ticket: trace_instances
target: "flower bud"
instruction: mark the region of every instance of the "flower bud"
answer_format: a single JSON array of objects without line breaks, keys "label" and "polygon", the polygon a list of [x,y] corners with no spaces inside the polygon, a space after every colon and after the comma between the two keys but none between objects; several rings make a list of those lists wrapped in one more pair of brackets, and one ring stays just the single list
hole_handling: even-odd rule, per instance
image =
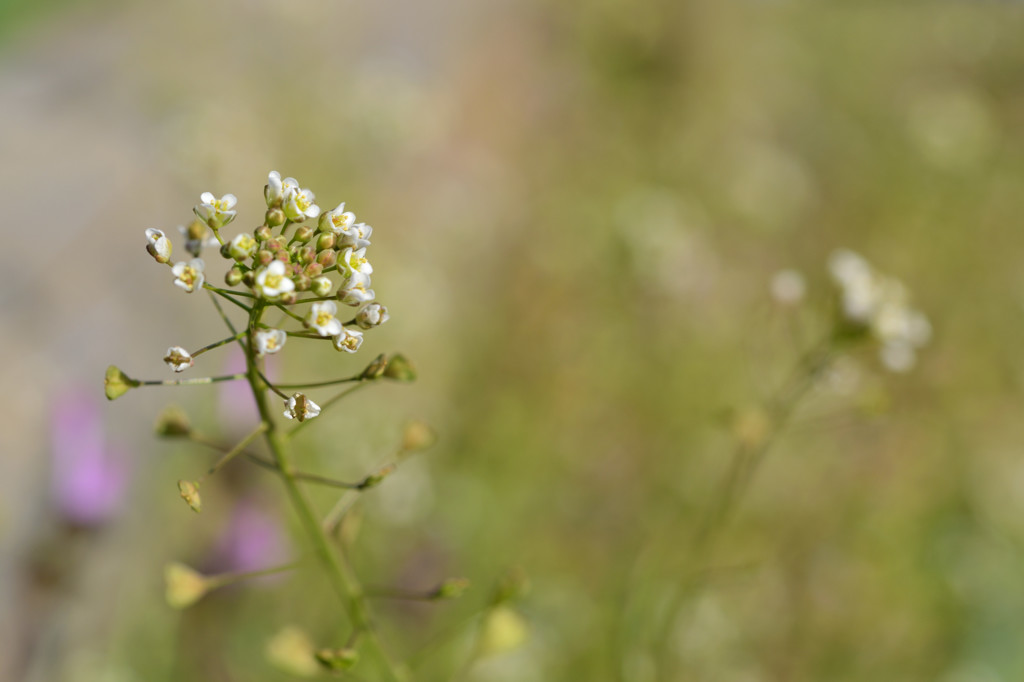
[{"label": "flower bud", "polygon": [[414,382],[417,376],[415,369],[409,360],[404,356],[400,354],[395,354],[390,358],[382,375],[393,380],[404,382]]},{"label": "flower bud", "polygon": [[317,252],[329,249],[333,249],[336,243],[336,238],[333,233],[327,232],[319,235],[316,242],[316,248]]},{"label": "flower bud", "polygon": [[222,257],[226,259],[231,259],[230,247],[230,243],[226,242],[219,247],[219,252]]},{"label": "flower bud", "polygon": [[306,265],[313,263],[316,259],[316,250],[309,246],[304,246],[297,251],[297,262]]},{"label": "flower bud", "polygon": [[314,262],[306,266],[303,270],[303,272],[312,278],[317,278],[322,274],[324,267],[318,263]]},{"label": "flower bud", "polygon": [[166,587],[165,597],[169,606],[176,609],[184,609],[200,600],[209,590],[212,586],[206,577],[185,564],[174,562],[166,566],[164,572]]},{"label": "flower bud", "polygon": [[280,298],[280,302],[285,305],[292,305],[296,303],[298,299],[297,293],[294,291],[283,293]]},{"label": "flower bud", "polygon": [[312,279],[306,274],[300,271],[300,272],[292,276],[295,286],[295,291],[306,291],[310,289],[312,284]]},{"label": "flower bud", "polygon": [[478,640],[477,649],[479,657],[483,658],[513,650],[524,642],[528,633],[526,622],[517,612],[507,606],[497,606],[486,615]]},{"label": "flower bud", "polygon": [[273,252],[284,251],[288,250],[287,243],[281,236],[275,237],[267,241],[263,247]]},{"label": "flower bud", "polygon": [[271,239],[272,235],[271,228],[266,225],[264,225],[256,228],[254,232],[254,236],[257,241],[261,242],[265,242]]},{"label": "flower bud", "polygon": [[437,438],[436,432],[425,422],[420,420],[416,420],[408,423],[404,428],[401,448],[403,452],[411,453],[429,448],[436,442]]},{"label": "flower bud", "polygon": [[243,276],[242,281],[244,285],[251,288],[255,286],[256,279],[256,272],[251,270],[244,273]]},{"label": "flower bud", "polygon": [[168,406],[159,414],[155,426],[155,432],[158,436],[170,438],[188,436],[191,432],[191,426],[188,417],[182,409],[176,406]]},{"label": "flower bud", "polygon": [[334,671],[351,669],[359,662],[359,654],[355,649],[349,648],[342,648],[340,649],[322,649],[316,652],[315,656],[317,660],[324,668]]},{"label": "flower bud", "polygon": [[322,672],[322,667],[315,655],[315,647],[307,634],[298,627],[290,625],[285,627],[272,637],[266,644],[266,656],[268,661],[277,668],[293,676],[306,677],[314,677]]},{"label": "flower bud", "polygon": [[104,381],[105,393],[108,400],[114,400],[122,395],[132,388],[139,386],[140,382],[130,378],[114,365],[112,365],[107,368]]},{"label": "flower bud", "polygon": [[[325,297],[329,295],[333,286],[331,279],[325,276],[321,276],[312,280],[310,287],[311,291],[316,295],[320,297]],[[309,277],[304,272],[302,277]]]},{"label": "flower bud", "polygon": [[236,266],[228,270],[225,276],[225,281],[228,286],[237,286],[243,282],[245,271]]},{"label": "flower bud", "polygon": [[266,213],[265,219],[266,225],[270,228],[275,228],[280,226],[285,223],[286,218],[284,211],[279,208],[271,208]]},{"label": "flower bud", "polygon": [[437,589],[433,596],[438,599],[453,599],[461,597],[470,586],[470,581],[465,578],[448,578]]},{"label": "flower bud", "polygon": [[384,372],[388,363],[387,356],[384,354],[380,354],[364,369],[360,376],[360,379],[365,380],[371,380],[379,378]]},{"label": "flower bud", "polygon": [[186,231],[186,236],[188,241],[197,241],[201,242],[206,240],[207,234],[207,223],[197,219],[191,222]]},{"label": "flower bud", "polygon": [[178,487],[180,495],[193,511],[197,513],[201,512],[201,498],[199,494],[199,486],[198,482],[193,482],[182,480],[178,480]]},{"label": "flower bud", "polygon": [[274,254],[272,251],[265,249],[261,249],[256,254],[254,258],[256,266],[267,266],[274,258]]},{"label": "flower bud", "polygon": [[332,267],[337,261],[337,254],[334,250],[321,250],[316,256],[316,262],[324,268]]},{"label": "flower bud", "polygon": [[294,238],[295,241],[304,244],[310,241],[314,234],[313,228],[302,224],[296,231]]}]

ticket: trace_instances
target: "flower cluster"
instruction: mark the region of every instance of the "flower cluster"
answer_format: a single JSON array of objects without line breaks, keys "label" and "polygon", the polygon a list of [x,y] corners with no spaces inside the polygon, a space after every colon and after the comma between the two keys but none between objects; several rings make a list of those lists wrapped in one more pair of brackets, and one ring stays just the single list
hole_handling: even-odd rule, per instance
[{"label": "flower cluster", "polygon": [[931,326],[926,316],[911,306],[908,290],[898,279],[877,272],[863,257],[849,250],[838,250],[830,257],[829,268],[832,278],[839,288],[841,312],[844,320],[853,330],[869,332],[880,344],[880,359],[890,371],[903,372],[910,370],[916,362],[917,350],[927,344],[931,336]]},{"label": "flower cluster", "polygon": [[[261,324],[254,337],[258,356],[279,352],[290,334],[331,340],[338,351],[355,354],[363,343],[363,332],[383,324],[390,318],[386,307],[374,301],[376,296],[371,286],[372,267],[366,254],[373,228],[357,219],[342,201],[334,210],[321,211],[311,190],[301,187],[297,180],[270,171],[264,193],[267,207],[264,223],[251,232],[242,232],[226,240],[219,232],[236,218],[237,197],[229,193],[219,198],[205,191],[193,211],[197,219],[187,228],[179,228],[186,237],[186,250],[193,258],[171,263],[172,244],[164,230],[146,229],[147,251],[157,262],[170,266],[174,284],[189,294],[205,288],[225,295],[249,298],[262,307],[276,306],[304,325],[305,330],[282,330]],[[224,277],[229,289],[214,287],[207,280],[206,264],[200,256],[211,232],[222,257],[233,262]],[[285,416],[300,420],[315,417],[319,408],[300,393],[288,400]],[[190,368],[198,351],[192,354],[176,345],[168,350],[165,361],[176,373]],[[347,322],[338,317],[339,304],[359,308]],[[300,305],[304,312],[294,312]]]}]

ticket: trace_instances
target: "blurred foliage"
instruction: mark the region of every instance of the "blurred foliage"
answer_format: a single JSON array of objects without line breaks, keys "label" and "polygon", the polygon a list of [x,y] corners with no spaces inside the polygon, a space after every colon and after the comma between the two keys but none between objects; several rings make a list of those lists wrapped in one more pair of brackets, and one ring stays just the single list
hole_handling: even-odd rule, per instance
[{"label": "blurred foliage", "polygon": [[[573,0],[557,3],[384,3],[379,7],[303,3],[296,13],[262,3],[130,5],[85,22],[111,25],[132,64],[118,62],[101,92],[131,109],[163,193],[142,225],[120,216],[102,228],[128,244],[114,255],[143,262],[141,231],[152,224],[176,224],[199,191],[236,192],[258,221],[258,184],[272,166],[315,188],[324,207],[342,199],[375,229],[375,287],[393,315],[366,356],[399,349],[415,361],[421,382],[359,393],[341,423],[309,428],[302,466],[350,480],[364,475],[398,447],[404,422],[422,415],[436,428],[439,442],[370,492],[344,534],[366,583],[425,589],[464,574],[474,585],[461,600],[436,604],[381,603],[381,627],[395,652],[412,652],[418,679],[447,679],[466,662],[502,574],[518,566],[532,588],[500,612],[504,628],[525,641],[464,671],[473,680],[925,680],[994,682],[1024,677],[1024,656],[1015,636],[1024,626],[1024,526],[1021,403],[1024,272],[1024,16],[1014,3],[704,3]],[[271,479],[244,469],[203,490],[204,513],[196,518],[175,498],[174,481],[202,468],[190,446],[155,446],[140,432],[134,448],[147,455],[129,519],[105,540],[103,565],[126,576],[115,602],[76,597],[105,624],[58,646],[50,679],[288,679],[267,671],[264,644],[286,624],[300,623],[319,647],[342,648],[346,634],[315,573],[215,594],[181,615],[162,606],[159,579],[163,561],[206,564],[235,499],[256,489],[265,506],[290,518]],[[691,557],[692,537],[722,488],[738,415],[765,400],[827,326],[833,304],[824,261],[838,247],[852,247],[906,282],[937,328],[911,375],[886,375],[871,352],[855,353],[801,408],[772,449],[711,556]],[[774,305],[767,286],[774,271],[792,266],[808,277],[809,297],[795,310]],[[154,288],[171,322],[193,312],[163,280]],[[140,330],[138,363],[166,347],[168,327]],[[186,411],[208,432],[218,429],[215,399],[208,393]],[[110,414],[110,432],[164,401],[157,397]],[[316,361],[350,362],[331,354],[286,359],[288,371],[309,377]],[[141,282],[161,277],[133,262],[125,275]],[[679,596],[693,570],[706,571],[699,590]],[[128,294],[108,282],[110,301],[130,309]],[[111,342],[89,376],[99,374],[121,342]],[[317,489],[313,499],[326,511],[337,495]],[[52,50],[59,54],[60,16],[53,14]]]}]

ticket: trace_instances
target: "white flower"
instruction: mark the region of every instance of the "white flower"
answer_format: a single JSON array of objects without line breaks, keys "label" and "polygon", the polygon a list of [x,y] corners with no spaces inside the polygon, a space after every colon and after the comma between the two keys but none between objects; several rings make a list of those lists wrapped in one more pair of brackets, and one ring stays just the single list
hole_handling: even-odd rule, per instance
[{"label": "white flower", "polygon": [[367,275],[372,274],[373,270],[371,265],[365,257],[365,248],[355,249],[348,247],[339,255],[337,262],[339,269],[343,274],[346,279],[351,278],[356,273]]},{"label": "white flower", "polygon": [[373,228],[365,223],[356,223],[347,229],[342,231],[340,244],[344,246],[351,246],[357,249],[364,249],[370,245],[369,237],[372,234]]},{"label": "white flower", "polygon": [[305,321],[306,325],[315,329],[321,337],[325,337],[339,335],[343,330],[342,324],[335,316],[337,309],[336,304],[332,301],[325,301],[312,304],[310,312]]},{"label": "white flower", "polygon": [[176,263],[172,268],[172,272],[176,278],[174,284],[184,289],[186,292],[191,293],[198,289],[202,288],[204,281],[204,263],[200,258],[195,258],[187,263],[183,262]]},{"label": "white flower", "polygon": [[369,289],[370,277],[355,272],[354,276],[344,281],[339,289],[338,296],[339,300],[343,303],[350,306],[358,306],[371,301],[375,298],[375,293],[373,289]]},{"label": "white flower", "polygon": [[297,181],[293,178],[287,178],[282,182],[283,191],[282,208],[289,219],[295,221],[301,221],[307,218],[316,218],[320,213],[320,208],[314,203],[315,195],[311,190],[299,188]]},{"label": "white flower", "polygon": [[236,212],[233,208],[237,202],[237,198],[232,194],[226,194],[218,200],[211,192],[204,192],[201,196],[201,203],[193,209],[197,216],[215,230],[229,223],[234,219]]},{"label": "white flower", "polygon": [[905,373],[912,369],[916,363],[916,352],[913,346],[907,343],[901,342],[890,342],[883,344],[879,351],[879,356],[882,363],[888,370],[897,373]]},{"label": "white flower", "polygon": [[158,263],[167,263],[170,258],[172,250],[172,244],[163,231],[154,228],[146,229],[147,247],[147,251]]},{"label": "white flower", "polygon": [[341,333],[333,337],[335,348],[340,351],[351,353],[355,353],[361,345],[363,340],[363,334],[361,331],[342,328]]},{"label": "white flower", "polygon": [[268,182],[265,188],[265,198],[268,207],[273,207],[280,204],[283,199],[283,187],[281,175],[277,170],[271,170],[268,176]]},{"label": "white flower", "polygon": [[294,282],[286,276],[287,267],[281,260],[275,260],[267,266],[260,269],[256,276],[255,283],[255,290],[264,298],[273,299],[293,291],[295,287]]},{"label": "white flower", "polygon": [[206,224],[199,221],[195,221],[187,227],[179,225],[178,229],[185,239],[185,249],[195,257],[200,257],[203,247],[212,246],[219,246],[219,242],[210,232]]},{"label": "white flower", "polygon": [[254,237],[247,233],[240,233],[231,240],[229,247],[229,255],[239,263],[253,256],[257,247],[257,243]]},{"label": "white flower", "polygon": [[365,307],[356,314],[356,321],[359,326],[364,329],[369,329],[373,327],[378,326],[388,321],[389,315],[386,307],[376,303],[373,303]]},{"label": "white flower", "polygon": [[193,358],[184,347],[175,346],[167,349],[166,355],[164,358],[165,363],[175,372],[182,372],[193,365]]},{"label": "white flower", "polygon": [[329,296],[333,285],[332,280],[326,276],[320,276],[312,279],[309,290],[317,296],[324,297]]},{"label": "white flower", "polygon": [[296,419],[300,422],[314,418],[320,414],[321,408],[303,394],[297,392],[287,400],[285,404],[286,409],[283,414],[289,419]]},{"label": "white flower", "polygon": [[771,281],[771,292],[774,299],[779,303],[785,305],[793,305],[798,303],[804,298],[806,291],[806,284],[803,276],[797,270],[787,269],[776,272]]},{"label": "white flower", "polygon": [[321,232],[331,232],[337,236],[341,236],[345,230],[351,227],[355,221],[355,216],[353,212],[344,212],[345,204],[343,201],[334,209],[323,213],[320,217],[318,225]]},{"label": "white flower", "polygon": [[287,333],[278,329],[258,330],[255,335],[258,355],[264,355],[276,353],[285,345],[287,338]]}]

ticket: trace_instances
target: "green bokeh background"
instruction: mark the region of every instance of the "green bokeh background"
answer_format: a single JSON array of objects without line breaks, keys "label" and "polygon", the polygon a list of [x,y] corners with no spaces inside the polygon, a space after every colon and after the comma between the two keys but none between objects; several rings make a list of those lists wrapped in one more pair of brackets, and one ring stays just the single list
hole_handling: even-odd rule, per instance
[{"label": "green bokeh background", "polygon": [[[274,478],[241,467],[204,492],[204,514],[193,516],[177,498],[174,482],[201,472],[209,453],[154,441],[148,428],[164,403],[181,403],[204,431],[230,436],[215,390],[141,391],[104,408],[108,441],[132,453],[135,474],[126,512],[100,534],[56,546],[48,499],[49,405],[71,386],[95,388],[110,361],[136,376],[166,377],[160,358],[169,344],[197,347],[221,336],[220,321],[205,299],[184,296],[143,252],[143,229],[186,223],[200,191],[239,195],[238,230],[259,225],[267,169],[298,177],[328,209],[342,200],[374,229],[374,287],[393,315],[355,358],[328,351],[283,353],[280,374],[308,378],[356,371],[377,352],[400,350],[417,362],[420,382],[365,390],[303,436],[302,467],[358,478],[394,448],[406,420],[425,417],[440,433],[439,443],[367,496],[351,557],[368,583],[429,586],[445,576],[467,575],[474,588],[458,603],[381,607],[381,631],[401,659],[428,646],[413,679],[448,680],[466,659],[474,620],[502,574],[518,568],[532,587],[516,607],[530,627],[524,645],[465,670],[465,680],[919,680],[1007,682],[1024,677],[1024,394],[1024,232],[1024,7],[1018,3],[556,2],[186,2],[0,4],[0,190],[6,218],[0,334],[5,392],[0,518],[1,663],[19,671],[27,618],[39,618],[47,635],[24,680],[288,680],[266,665],[263,643],[285,623],[299,623],[324,643],[338,645],[341,618],[315,568],[275,584],[217,594],[183,615],[164,606],[160,570],[171,559],[202,565],[240,491],[253,491],[290,526],[294,522]],[[836,247],[851,247],[905,282],[934,325],[934,338],[911,374],[886,374],[869,347],[845,359],[844,382],[823,383],[779,436],[712,555],[692,556],[692,535],[720,492],[741,417],[765,400],[830,320],[833,303],[825,260]],[[75,570],[68,586],[22,605],[29,568],[39,555]],[[804,272],[809,296],[796,310],[772,302],[768,282],[783,267]],[[699,591],[679,594],[694,569],[708,572]],[[336,495],[317,490],[317,507],[328,508]]]}]

